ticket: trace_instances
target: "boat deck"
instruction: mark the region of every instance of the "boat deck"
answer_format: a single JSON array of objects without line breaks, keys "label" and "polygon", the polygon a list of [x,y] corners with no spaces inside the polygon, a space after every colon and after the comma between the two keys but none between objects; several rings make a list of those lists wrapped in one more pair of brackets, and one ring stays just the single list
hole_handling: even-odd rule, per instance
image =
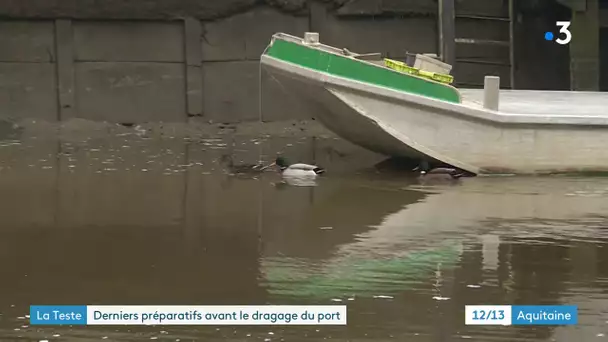
[{"label": "boat deck", "polygon": [[[608,118],[608,93],[602,92],[581,92],[559,91],[515,90],[504,90],[500,89],[499,111],[508,114],[531,115],[562,116],[591,117],[597,117]],[[483,89],[460,89],[462,97],[463,105],[482,106],[483,102]]]}]

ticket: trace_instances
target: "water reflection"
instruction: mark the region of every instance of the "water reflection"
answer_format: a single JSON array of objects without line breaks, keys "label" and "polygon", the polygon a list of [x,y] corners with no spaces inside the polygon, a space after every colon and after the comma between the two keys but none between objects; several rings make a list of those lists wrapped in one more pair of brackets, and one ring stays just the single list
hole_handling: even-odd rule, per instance
[{"label": "water reflection", "polygon": [[[454,341],[464,339],[479,341],[562,341],[595,339],[606,333],[607,272],[608,180],[600,178],[470,178],[456,184],[422,184],[394,173],[371,170],[372,158],[354,158],[352,154],[331,152],[352,148],[334,140],[215,134],[195,137],[128,129],[109,132],[105,129],[43,135],[47,130],[22,132],[18,143],[0,145],[0,272],[0,340],[33,339],[98,340],[177,340],[301,340],[305,339]],[[112,327],[82,328],[56,327],[28,328],[27,308],[31,304],[320,304],[341,303],[349,306],[348,327],[279,327]],[[579,304],[579,327],[464,327],[465,304]],[[251,177],[230,176],[219,161],[226,150],[233,154],[236,162],[253,163],[261,156],[269,161],[279,151],[296,159],[318,161],[330,171],[312,187],[290,186],[274,171]]]}]

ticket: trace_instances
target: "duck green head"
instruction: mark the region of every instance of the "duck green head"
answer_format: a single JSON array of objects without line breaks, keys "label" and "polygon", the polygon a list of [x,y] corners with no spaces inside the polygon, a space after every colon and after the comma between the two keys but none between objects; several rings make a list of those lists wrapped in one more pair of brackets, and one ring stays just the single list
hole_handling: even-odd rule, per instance
[{"label": "duck green head", "polygon": [[275,164],[281,168],[286,168],[290,165],[289,164],[285,158],[280,156],[276,158],[275,163]]},{"label": "duck green head", "polygon": [[430,170],[430,166],[427,160],[422,160],[420,164],[415,168],[414,167],[413,171],[420,171],[421,174],[425,174],[426,173]]}]

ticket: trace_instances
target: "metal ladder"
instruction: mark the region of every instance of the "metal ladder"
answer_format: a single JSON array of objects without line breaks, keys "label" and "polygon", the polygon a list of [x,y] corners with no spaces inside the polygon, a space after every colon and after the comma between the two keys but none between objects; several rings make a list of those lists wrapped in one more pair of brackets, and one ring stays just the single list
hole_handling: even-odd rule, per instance
[{"label": "metal ladder", "polygon": [[[496,17],[468,14],[459,14],[454,0],[439,0],[439,49],[442,60],[447,63],[453,65],[454,68],[458,68],[458,64],[463,63],[478,65],[488,65],[507,66],[509,69],[509,82],[500,81],[503,87],[515,89],[515,76],[514,78],[515,67],[513,43],[514,29],[514,0],[503,0],[508,7],[508,17]],[[459,19],[483,22],[504,22],[508,23],[508,40],[495,40],[471,37],[456,37],[456,24]],[[489,48],[501,47],[506,50],[507,56],[499,60],[475,58],[463,58],[457,56],[457,51],[459,47],[465,45],[487,46]],[[470,86],[483,86],[483,78],[481,82],[476,84],[464,84]],[[459,84],[458,79],[456,79],[456,84]]]}]

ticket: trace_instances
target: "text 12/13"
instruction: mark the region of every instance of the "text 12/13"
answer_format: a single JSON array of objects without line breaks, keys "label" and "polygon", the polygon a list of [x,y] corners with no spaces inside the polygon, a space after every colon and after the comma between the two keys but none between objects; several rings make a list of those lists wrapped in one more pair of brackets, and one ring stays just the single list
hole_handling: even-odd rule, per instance
[{"label": "text 12/13", "polygon": [[467,305],[465,308],[465,324],[468,325],[576,325],[578,322],[578,307],[571,305],[517,305],[513,306],[509,305]]},{"label": "text 12/13", "polygon": [[479,305],[471,306],[467,305],[465,308],[465,325],[511,325],[511,306],[491,305]]}]

